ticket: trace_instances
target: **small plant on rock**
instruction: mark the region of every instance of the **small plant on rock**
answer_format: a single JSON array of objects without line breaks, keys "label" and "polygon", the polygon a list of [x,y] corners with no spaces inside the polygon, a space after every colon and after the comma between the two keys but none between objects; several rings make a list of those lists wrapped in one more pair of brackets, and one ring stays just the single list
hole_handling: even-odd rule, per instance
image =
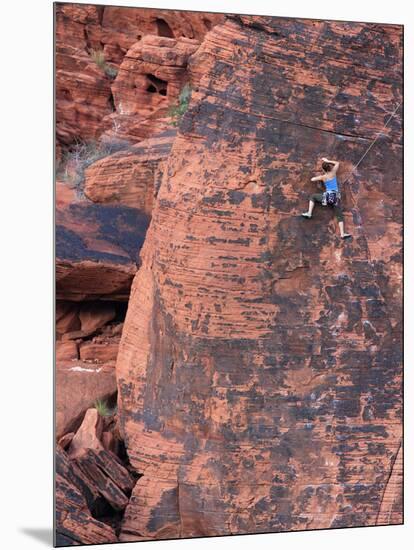
[{"label": "small plant on rock", "polygon": [[89,49],[89,54],[92,60],[102,69],[104,68],[105,64],[105,55],[103,51],[104,50],[99,50],[91,49],[90,51]]},{"label": "small plant on rock", "polygon": [[95,401],[94,406],[100,416],[105,417],[111,416],[114,412],[109,408],[107,404],[104,400],[99,400],[99,399]]},{"label": "small plant on rock", "polygon": [[107,75],[109,77],[112,79],[114,79],[117,75],[118,74],[118,70],[116,67],[106,64],[104,68],[104,71]]},{"label": "small plant on rock", "polygon": [[117,76],[118,70],[114,66],[107,64],[103,50],[98,50],[92,49],[88,51],[91,58],[101,70],[103,70],[109,78],[113,79]]},{"label": "small plant on rock", "polygon": [[62,179],[74,188],[79,198],[84,198],[83,188],[84,186],[84,174],[86,169],[95,162],[110,155],[120,151],[126,151],[133,148],[132,144],[126,140],[115,138],[108,138],[101,142],[91,141],[86,142],[78,141],[65,152],[58,166],[57,175],[58,179]]},{"label": "small plant on rock", "polygon": [[169,108],[168,114],[171,118],[171,125],[177,126],[185,112],[187,111],[191,97],[191,86],[187,83],[181,90],[178,98],[178,102],[174,105]]}]

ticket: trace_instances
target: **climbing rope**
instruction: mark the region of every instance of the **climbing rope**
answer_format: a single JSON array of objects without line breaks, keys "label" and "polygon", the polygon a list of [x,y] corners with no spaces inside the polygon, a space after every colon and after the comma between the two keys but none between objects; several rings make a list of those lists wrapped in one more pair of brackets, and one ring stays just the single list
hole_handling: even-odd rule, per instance
[{"label": "climbing rope", "polygon": [[393,112],[387,120],[383,127],[369,146],[361,158],[353,168],[351,171],[350,175],[348,176],[344,182],[345,183],[350,179],[355,171],[361,163],[371,149],[374,145],[380,136],[387,127],[389,123],[395,115],[401,105],[401,101],[394,110]]},{"label": "climbing rope", "polygon": [[[344,184],[348,182],[351,178],[354,173],[363,160],[367,155],[387,127],[390,122],[397,112],[401,105],[400,101],[384,125],[373,141],[370,144],[367,149],[359,160],[354,166],[351,171],[348,177],[344,180]],[[358,228],[362,229],[362,232],[365,239],[367,250],[368,261],[372,266],[372,259],[367,236],[361,222],[362,220],[357,203],[350,186],[348,186],[351,198],[358,216]]]}]

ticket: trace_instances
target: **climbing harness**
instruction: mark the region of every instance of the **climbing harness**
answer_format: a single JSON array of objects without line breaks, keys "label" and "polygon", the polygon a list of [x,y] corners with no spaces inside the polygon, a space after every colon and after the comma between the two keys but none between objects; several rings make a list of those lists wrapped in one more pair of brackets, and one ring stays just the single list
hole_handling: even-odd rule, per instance
[{"label": "climbing harness", "polygon": [[335,206],[339,203],[340,199],[340,192],[338,191],[328,191],[323,193],[322,201],[322,205],[325,206],[329,205],[330,206]]}]

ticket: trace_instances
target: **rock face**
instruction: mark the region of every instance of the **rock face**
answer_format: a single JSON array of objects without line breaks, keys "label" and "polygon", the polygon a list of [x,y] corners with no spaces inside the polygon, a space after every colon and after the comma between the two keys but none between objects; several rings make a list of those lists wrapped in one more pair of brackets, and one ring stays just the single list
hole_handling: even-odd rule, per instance
[{"label": "rock face", "polygon": [[[390,489],[387,484],[401,444],[401,206],[402,180],[401,113],[399,109],[348,183],[346,178],[401,101],[402,28],[398,26],[282,19],[233,15],[212,29],[188,63],[194,92],[171,151],[140,257],[143,262],[134,280],[117,362],[118,402],[122,433],[132,467],[143,475],[135,486],[123,520],[120,541],[368,525],[402,522],[397,475]],[[346,225],[354,239],[341,242],[330,208],[316,207],[312,221],[300,217],[316,184],[310,183],[322,155],[342,160],[340,174]],[[384,497],[390,504],[384,517]]]},{"label": "rock face", "polygon": [[[80,136],[83,139],[97,139],[105,125],[103,119],[112,112],[110,78],[94,61],[89,51],[101,49],[100,32],[101,25],[102,9],[97,6],[88,6],[57,4],[55,8],[55,18],[56,30],[55,41],[56,63],[56,126],[57,140],[60,145],[68,145]],[[131,36],[129,44],[134,42]]]},{"label": "rock face", "polygon": [[65,300],[56,303],[56,436],[57,440],[69,431],[76,429],[86,410],[98,400],[104,401],[115,398],[117,390],[115,374],[115,363],[127,304],[103,300],[91,302],[77,302]]},{"label": "rock face", "polygon": [[172,103],[176,100],[188,77],[187,66],[189,58],[198,48],[200,44],[197,40],[185,38],[176,39],[149,35],[132,46],[125,56],[112,87],[116,111],[111,117],[114,130],[108,133],[127,140],[138,141],[168,128],[170,121],[168,111]]},{"label": "rock face", "polygon": [[154,200],[160,186],[164,163],[167,159],[177,130],[171,129],[154,137],[142,141],[137,144],[129,151],[116,153],[92,164],[85,172],[85,195],[94,202],[102,204],[122,204],[129,207],[136,208],[150,216],[152,211]]},{"label": "rock face", "polygon": [[102,521],[98,520],[93,516],[100,516],[105,508],[105,504],[98,489],[90,478],[79,466],[75,461],[71,461],[65,451],[58,446],[56,452],[56,546],[68,546],[72,545],[117,542],[117,537],[113,528]]},{"label": "rock face", "polygon": [[67,432],[77,427],[86,409],[99,399],[103,400],[113,397],[116,393],[115,364],[120,337],[119,327],[122,326],[133,277],[136,272],[139,248],[143,241],[150,216],[141,210],[122,205],[102,205],[79,199],[66,183],[58,182],[56,188],[56,340],[56,435],[58,439]]},{"label": "rock face", "polygon": [[[223,14],[208,14],[166,10],[57,3],[55,7],[56,35],[56,115],[57,137],[59,147],[71,145],[75,140],[97,140],[105,131],[116,132],[118,121],[112,117],[114,113],[122,116],[122,85],[117,84],[117,105],[115,105],[112,87],[119,68],[128,50],[134,45],[145,39],[147,35],[153,35],[153,40],[164,38],[171,43],[177,40],[199,43],[207,32],[216,24],[224,19]],[[154,101],[153,94],[147,94],[146,99],[150,102]],[[142,107],[145,112],[149,108],[145,102]]]},{"label": "rock face", "polygon": [[115,360],[110,364],[106,363],[100,364],[88,363],[71,359],[58,357],[56,372],[56,439],[78,427],[84,413],[90,407],[98,400],[107,400],[117,392],[114,364]]},{"label": "rock face", "polygon": [[224,19],[224,15],[58,3],[55,7],[56,25],[56,157],[57,163],[56,208],[56,439],[59,444],[57,466],[57,545],[104,543],[118,541],[119,525],[137,475],[125,472],[116,457],[127,459],[122,441],[108,426],[100,427],[95,438],[96,446],[85,446],[85,438],[78,429],[82,421],[87,432],[94,428],[87,411],[99,400],[113,403],[116,396],[115,362],[132,281],[138,266],[138,253],[143,242],[161,180],[164,164],[176,135],[168,110],[175,102],[182,86],[188,79],[187,63],[209,30]]},{"label": "rock face", "polygon": [[390,477],[384,491],[379,511],[376,522],[377,525],[381,525],[398,524],[402,522],[403,498],[403,450],[401,445],[392,466]]},{"label": "rock face", "polygon": [[82,454],[87,449],[92,449],[96,451],[102,450],[103,448],[101,440],[103,429],[103,419],[95,408],[89,408],[86,412],[81,425],[72,440],[69,449],[69,458],[76,458]]},{"label": "rock face", "polygon": [[74,193],[62,182],[57,182],[56,189],[57,198],[56,219],[56,271],[57,299],[80,301],[102,298],[127,301],[132,279],[136,271],[139,251],[144,239],[149,222],[149,215],[142,210],[119,204],[94,204],[89,201],[77,199]]}]

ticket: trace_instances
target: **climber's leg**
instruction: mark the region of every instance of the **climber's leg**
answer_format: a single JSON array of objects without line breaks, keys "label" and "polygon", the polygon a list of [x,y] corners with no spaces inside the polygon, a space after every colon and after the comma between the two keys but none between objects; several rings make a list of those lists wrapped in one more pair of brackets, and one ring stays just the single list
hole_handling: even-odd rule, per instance
[{"label": "climber's leg", "polygon": [[344,223],[342,210],[340,206],[338,205],[337,205],[333,207],[336,218],[337,218],[340,231],[341,238],[344,239],[352,236],[348,233],[345,233],[344,228]]},{"label": "climber's leg", "polygon": [[319,194],[317,193],[311,196],[309,203],[309,207],[307,212],[303,213],[302,212],[302,216],[307,218],[311,218],[315,203],[316,202],[322,203],[323,198],[323,194]]}]

